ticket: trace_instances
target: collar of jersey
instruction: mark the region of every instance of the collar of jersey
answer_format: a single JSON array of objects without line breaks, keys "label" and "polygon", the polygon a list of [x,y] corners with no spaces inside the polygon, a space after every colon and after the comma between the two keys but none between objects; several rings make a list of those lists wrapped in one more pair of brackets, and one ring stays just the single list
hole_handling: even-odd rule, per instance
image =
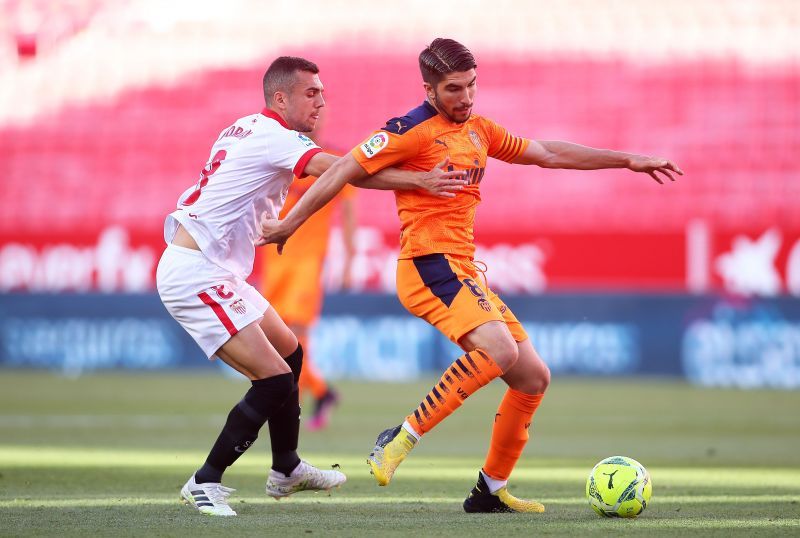
[{"label": "collar of jersey", "polygon": [[289,130],[289,127],[285,120],[281,116],[271,109],[265,107],[262,111],[261,114],[276,121],[285,128]]}]

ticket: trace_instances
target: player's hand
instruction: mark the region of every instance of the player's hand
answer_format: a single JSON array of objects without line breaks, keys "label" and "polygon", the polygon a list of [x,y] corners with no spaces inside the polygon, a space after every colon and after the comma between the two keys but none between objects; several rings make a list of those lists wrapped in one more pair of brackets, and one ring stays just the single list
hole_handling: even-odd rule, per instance
[{"label": "player's hand", "polygon": [[436,196],[447,198],[452,198],[469,183],[465,178],[467,171],[448,171],[449,156],[428,172],[423,173],[420,177],[421,187]]},{"label": "player's hand", "polygon": [[282,221],[274,218],[267,212],[263,212],[260,219],[260,235],[255,242],[255,246],[264,246],[268,244],[277,244],[278,254],[281,254],[285,243],[292,234],[292,232],[285,229]]},{"label": "player's hand", "polygon": [[643,156],[636,156],[631,157],[628,167],[631,171],[648,173],[658,184],[663,184],[662,178],[656,174],[657,172],[664,175],[671,181],[676,181],[671,172],[683,175],[683,171],[676,165],[672,162],[666,159]]}]

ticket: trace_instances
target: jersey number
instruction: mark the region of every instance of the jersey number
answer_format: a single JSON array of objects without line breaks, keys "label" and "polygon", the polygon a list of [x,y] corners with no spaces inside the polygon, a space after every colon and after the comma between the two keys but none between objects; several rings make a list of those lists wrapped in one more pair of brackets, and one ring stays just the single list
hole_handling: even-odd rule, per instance
[{"label": "jersey number", "polygon": [[462,281],[464,284],[474,296],[481,298],[485,297],[485,294],[481,287],[471,278],[467,278]]},{"label": "jersey number", "polygon": [[219,150],[213,157],[211,161],[201,172],[201,177],[195,189],[182,203],[183,206],[190,206],[197,202],[201,194],[202,189],[207,185],[210,176],[216,172],[225,158],[227,154],[226,150]]}]

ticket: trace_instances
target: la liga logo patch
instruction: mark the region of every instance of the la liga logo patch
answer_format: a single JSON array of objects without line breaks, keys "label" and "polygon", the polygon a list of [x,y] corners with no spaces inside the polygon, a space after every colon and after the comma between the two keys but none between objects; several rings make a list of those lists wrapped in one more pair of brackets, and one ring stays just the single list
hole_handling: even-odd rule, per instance
[{"label": "la liga logo patch", "polygon": [[367,158],[372,158],[389,144],[389,139],[388,134],[381,132],[374,135],[359,147]]}]

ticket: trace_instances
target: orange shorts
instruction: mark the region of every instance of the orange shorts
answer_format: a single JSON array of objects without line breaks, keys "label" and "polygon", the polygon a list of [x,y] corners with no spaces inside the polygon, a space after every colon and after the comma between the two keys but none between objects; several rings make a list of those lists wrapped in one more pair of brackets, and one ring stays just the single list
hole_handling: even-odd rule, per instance
[{"label": "orange shorts", "polygon": [[302,258],[298,257],[289,263],[275,263],[267,265],[262,293],[268,300],[278,314],[286,324],[309,326],[315,323],[319,317],[321,311],[323,299],[323,292],[320,280],[322,271],[323,261],[313,257]]},{"label": "orange shorts", "polygon": [[462,337],[477,327],[489,321],[500,321],[505,322],[516,342],[521,342],[529,337],[514,314],[486,284],[470,259],[442,254],[431,254],[409,259],[398,259],[397,280],[397,290],[400,301],[409,312],[433,325],[452,341],[457,344]]}]

